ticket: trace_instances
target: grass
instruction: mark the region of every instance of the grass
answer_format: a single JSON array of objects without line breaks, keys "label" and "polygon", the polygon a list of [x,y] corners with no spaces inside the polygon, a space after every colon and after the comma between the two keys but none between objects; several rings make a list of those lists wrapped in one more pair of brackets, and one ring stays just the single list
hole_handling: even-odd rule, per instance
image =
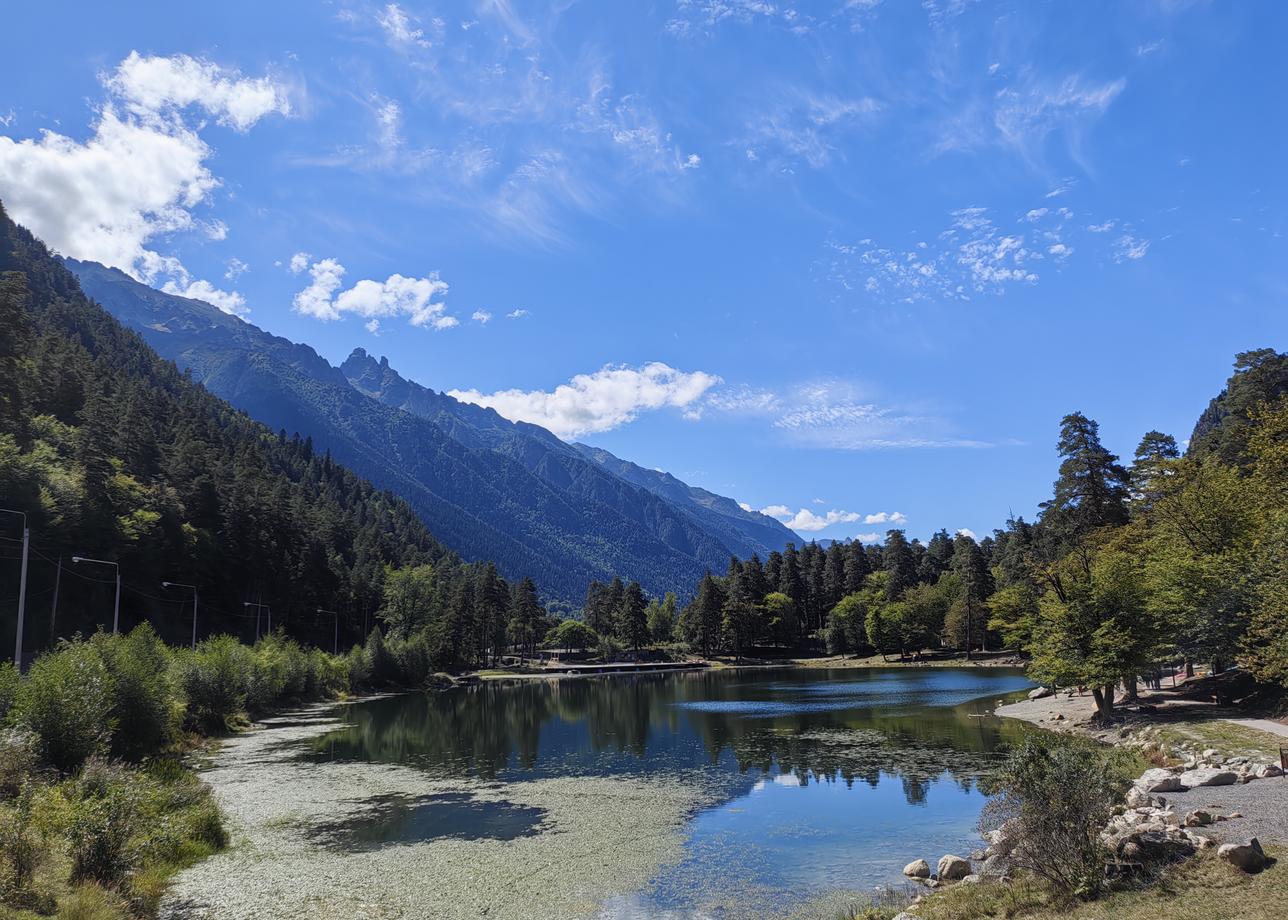
[{"label": "grass", "polygon": [[878,654],[864,657],[831,656],[820,658],[802,658],[790,659],[788,663],[798,667],[811,668],[843,668],[946,667],[1015,667],[1015,653],[977,653],[970,661],[962,655],[942,657],[936,655],[924,657],[920,660],[891,658],[887,659]]},{"label": "grass", "polygon": [[1202,750],[1209,748],[1219,749],[1225,756],[1246,756],[1278,762],[1280,744],[1288,745],[1288,739],[1263,731],[1217,718],[1172,721],[1156,723],[1156,734],[1158,739],[1172,747],[1182,742]]},{"label": "grass", "polygon": [[[1021,879],[1010,885],[987,880],[974,885],[958,885],[935,892],[910,910],[918,920],[1124,920],[1272,920],[1282,920],[1288,900],[1288,864],[1282,862],[1257,875],[1247,875],[1220,861],[1210,850],[1168,871],[1155,885],[1141,889],[1112,892],[1093,902],[1063,903],[1053,897],[1049,889],[1034,881]],[[1288,854],[1283,848],[1268,848],[1268,853],[1283,860]],[[852,916],[865,920],[878,915],[860,913]]]}]

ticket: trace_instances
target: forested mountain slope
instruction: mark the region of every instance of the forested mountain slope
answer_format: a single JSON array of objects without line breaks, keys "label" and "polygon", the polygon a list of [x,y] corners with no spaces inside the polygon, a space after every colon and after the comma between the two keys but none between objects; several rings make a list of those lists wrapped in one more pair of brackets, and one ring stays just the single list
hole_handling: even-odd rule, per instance
[{"label": "forested mountain slope", "polygon": [[[337,610],[342,642],[360,639],[365,615],[380,603],[386,568],[433,562],[444,574],[461,566],[432,535],[407,503],[363,480],[308,441],[275,433],[200,387],[83,294],[75,276],[0,209],[0,495],[4,507],[27,513],[32,536],[27,605],[27,651],[44,646],[54,636],[111,625],[116,570],[98,563],[72,564],[72,554],[118,563],[125,589],[120,597],[122,629],[149,618],[171,642],[190,638],[192,604],[189,590],[165,590],[162,580],[198,585],[201,635],[227,630],[251,639],[258,608],[244,608],[245,601],[268,604],[277,627],[328,646],[335,638],[336,618],[317,609]],[[13,635],[16,584],[6,580],[3,614],[5,639]],[[6,539],[19,535],[19,519],[8,515],[0,522]],[[0,552],[12,560],[19,551],[12,539],[3,541]]]},{"label": "forested mountain slope", "polygon": [[644,469],[605,450],[582,444],[567,444],[539,425],[509,422],[494,411],[460,401],[401,377],[383,357],[378,361],[358,347],[340,367],[354,387],[384,402],[429,419],[462,443],[499,450],[562,489],[591,497],[610,496],[613,502],[652,501],[622,488],[622,482],[643,490],[670,505],[723,546],[723,558],[709,560],[712,567],[724,567],[730,554],[746,559],[755,554],[764,556],[800,538],[776,519],[740,507],[734,500],[688,485],[667,473]]},{"label": "forested mountain slope", "polygon": [[602,471],[542,428],[511,423],[492,412],[408,383],[359,353],[350,358],[377,365],[352,372],[358,386],[309,348],[269,334],[206,303],[159,292],[101,265],[68,260],[87,293],[211,390],[272,427],[309,434],[316,445],[370,480],[403,496],[438,538],[467,559],[494,559],[507,577],[534,576],[546,596],[579,603],[590,581],[619,575],[640,581],[651,594],[692,582],[709,566],[722,569],[735,550],[689,515],[653,493]]}]

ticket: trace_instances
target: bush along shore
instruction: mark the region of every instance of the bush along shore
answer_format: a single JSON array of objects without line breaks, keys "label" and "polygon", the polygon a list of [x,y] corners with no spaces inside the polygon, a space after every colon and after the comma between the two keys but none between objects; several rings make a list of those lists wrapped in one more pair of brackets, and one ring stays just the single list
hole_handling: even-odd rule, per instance
[{"label": "bush along shore", "polygon": [[[1232,786],[1283,776],[1279,766],[1242,756],[1224,756],[1218,750],[1162,745],[1147,732],[1114,749],[1088,739],[1034,734],[1017,746],[987,791],[992,795],[979,824],[986,847],[966,857],[946,853],[933,866],[921,857],[905,865],[902,874],[925,889],[901,909],[872,906],[853,912],[853,920],[965,920],[969,918],[1075,916],[1106,918],[1142,918],[1162,915],[1172,898],[1199,904],[1223,917],[1271,917],[1241,902],[1250,886],[1282,896],[1288,889],[1279,872],[1266,884],[1253,879],[1276,863],[1257,837],[1219,832],[1218,828],[1235,827],[1243,815],[1169,801],[1165,794]],[[1288,790],[1279,796],[1288,804]]]},{"label": "bush along shore", "polygon": [[146,624],[123,636],[103,634],[66,641],[37,659],[23,676],[7,663],[0,665],[0,919],[54,916],[99,920],[154,916],[169,878],[178,870],[228,845],[228,836],[212,794],[184,762],[206,739],[249,725],[249,719],[304,702],[335,699],[357,688],[422,685],[429,679],[427,654],[414,641],[386,642],[377,629],[366,644],[338,657],[272,634],[249,647],[226,635],[209,639],[190,649],[169,649]]}]

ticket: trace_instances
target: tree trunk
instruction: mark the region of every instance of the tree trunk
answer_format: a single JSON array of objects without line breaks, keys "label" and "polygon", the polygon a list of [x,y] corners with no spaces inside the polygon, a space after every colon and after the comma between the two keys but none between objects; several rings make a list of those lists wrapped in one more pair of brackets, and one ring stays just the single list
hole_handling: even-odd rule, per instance
[{"label": "tree trunk", "polygon": [[1124,703],[1135,703],[1139,698],[1137,677],[1133,675],[1123,677],[1124,693]]},{"label": "tree trunk", "polygon": [[1103,687],[1092,687],[1092,694],[1099,714],[1103,720],[1107,720],[1113,716],[1114,696],[1115,690],[1114,685],[1110,684]]},{"label": "tree trunk", "polygon": [[1187,658],[1185,661],[1185,673],[1186,679],[1193,679],[1195,675],[1193,661]]},{"label": "tree trunk", "polygon": [[1212,674],[1217,675],[1222,673],[1224,669],[1223,664],[1220,659],[1214,659],[1212,663]]}]

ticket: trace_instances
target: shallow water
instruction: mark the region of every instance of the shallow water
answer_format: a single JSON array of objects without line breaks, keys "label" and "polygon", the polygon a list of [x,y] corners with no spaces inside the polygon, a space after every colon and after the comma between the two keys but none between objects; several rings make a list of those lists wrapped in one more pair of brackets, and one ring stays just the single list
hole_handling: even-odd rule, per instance
[{"label": "shallow water", "polygon": [[770,916],[786,914],[829,892],[863,890],[901,882],[899,868],[918,855],[933,861],[947,851],[965,855],[980,844],[974,827],[984,798],[977,784],[995,762],[1004,743],[1026,729],[986,715],[998,698],[1031,685],[1016,671],[975,669],[776,669],[700,672],[504,683],[374,700],[347,708],[345,727],[309,741],[298,757],[310,762],[398,764],[437,778],[472,782],[489,794],[484,802],[467,793],[365,803],[357,818],[311,829],[318,846],[361,850],[445,837],[502,840],[558,831],[543,822],[542,810],[507,800],[505,791],[542,778],[665,778],[702,787],[708,804],[688,816],[681,857],[662,866],[646,886],[600,903],[601,916],[626,918]]}]

